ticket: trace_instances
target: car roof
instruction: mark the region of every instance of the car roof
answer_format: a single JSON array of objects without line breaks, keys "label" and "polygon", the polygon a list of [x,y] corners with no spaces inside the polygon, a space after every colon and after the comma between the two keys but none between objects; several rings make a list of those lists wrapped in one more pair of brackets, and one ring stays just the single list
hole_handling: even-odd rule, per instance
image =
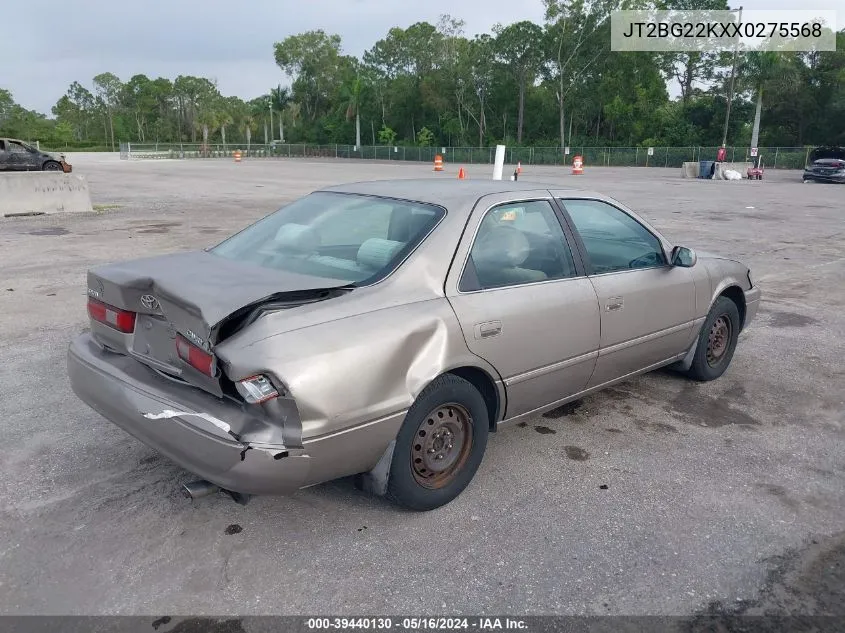
[{"label": "car roof", "polygon": [[470,203],[485,195],[536,190],[565,190],[580,197],[592,197],[606,199],[605,195],[546,182],[470,179],[461,180],[450,178],[432,177],[428,178],[380,180],[348,183],[326,187],[319,190],[340,193],[349,193],[380,196],[441,205],[448,208]]}]

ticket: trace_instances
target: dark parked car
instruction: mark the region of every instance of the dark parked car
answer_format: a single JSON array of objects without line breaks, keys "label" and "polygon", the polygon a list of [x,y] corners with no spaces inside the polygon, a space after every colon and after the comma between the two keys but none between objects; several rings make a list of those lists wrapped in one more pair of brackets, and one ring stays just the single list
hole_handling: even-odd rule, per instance
[{"label": "dark parked car", "polygon": [[826,146],[816,148],[808,155],[808,164],[805,168],[803,176],[803,182],[824,182],[845,184],[845,148],[841,147]]},{"label": "dark parked car", "polygon": [[7,138],[0,138],[0,171],[59,171],[67,173],[72,172],[72,166],[66,162],[64,155],[42,151],[20,140]]}]

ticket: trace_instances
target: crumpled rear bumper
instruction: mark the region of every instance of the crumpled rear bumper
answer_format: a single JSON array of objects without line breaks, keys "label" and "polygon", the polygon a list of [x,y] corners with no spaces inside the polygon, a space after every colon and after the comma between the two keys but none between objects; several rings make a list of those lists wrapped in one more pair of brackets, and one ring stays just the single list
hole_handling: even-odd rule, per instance
[{"label": "crumpled rear bumper", "polygon": [[[240,442],[223,430],[227,416],[242,413],[237,405],[180,385],[171,386],[163,380],[143,380],[144,372],[151,372],[131,358],[103,350],[87,332],[75,338],[69,346],[67,360],[71,387],[79,398],[110,421],[192,473],[225,489],[248,494],[288,494],[303,486],[311,468],[311,459],[303,449],[293,449],[278,445],[265,445],[258,447]],[[186,389],[191,389],[190,405],[184,399],[178,400],[173,396]]]}]

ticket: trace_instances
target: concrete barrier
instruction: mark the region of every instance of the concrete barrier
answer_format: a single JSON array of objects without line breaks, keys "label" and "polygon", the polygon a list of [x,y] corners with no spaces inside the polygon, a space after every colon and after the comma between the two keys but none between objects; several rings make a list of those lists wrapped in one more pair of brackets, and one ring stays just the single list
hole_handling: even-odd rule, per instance
[{"label": "concrete barrier", "polygon": [[682,177],[687,178],[698,178],[699,172],[699,162],[695,161],[691,162],[684,162],[682,165]]},{"label": "concrete barrier", "polygon": [[26,172],[12,173],[0,173],[0,216],[29,215],[81,212],[93,212],[87,180],[81,175],[50,172]]}]

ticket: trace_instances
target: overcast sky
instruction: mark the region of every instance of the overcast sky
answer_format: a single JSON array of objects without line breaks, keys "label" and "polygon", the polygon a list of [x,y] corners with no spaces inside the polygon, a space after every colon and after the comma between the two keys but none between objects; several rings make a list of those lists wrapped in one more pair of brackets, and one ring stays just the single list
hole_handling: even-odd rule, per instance
[{"label": "overcast sky", "polygon": [[[344,52],[359,56],[393,26],[405,27],[422,19],[434,23],[443,12],[465,20],[467,36],[489,31],[496,22],[507,23],[524,19],[542,22],[544,10],[541,0],[335,0],[81,0],[42,3],[31,0],[2,0],[3,35],[0,39],[0,87],[10,90],[18,104],[47,114],[75,79],[90,89],[93,75],[110,70],[125,81],[135,74],[173,78],[185,74],[215,78],[222,93],[250,99],[287,80],[273,61],[273,43],[289,35],[317,28],[342,36]],[[804,8],[836,10],[839,29],[845,25],[845,0],[816,0],[809,4],[792,0],[737,0],[731,6],[741,3],[748,9],[781,9]]]}]

